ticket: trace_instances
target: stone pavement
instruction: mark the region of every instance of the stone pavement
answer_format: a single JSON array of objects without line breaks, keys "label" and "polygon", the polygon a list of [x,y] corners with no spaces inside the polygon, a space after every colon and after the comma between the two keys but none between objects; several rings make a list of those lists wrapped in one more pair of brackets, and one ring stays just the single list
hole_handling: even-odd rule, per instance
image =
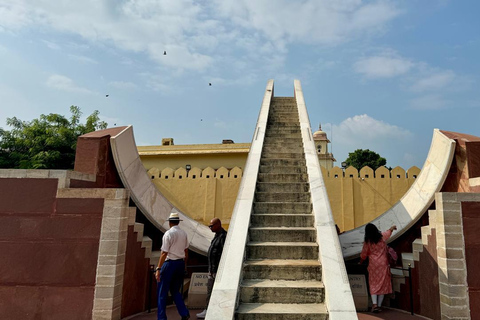
[{"label": "stone pavement", "polygon": [[[384,308],[381,312],[376,314],[372,313],[358,313],[358,320],[379,320],[383,319],[394,320],[414,320],[429,319],[424,317],[416,315],[412,315],[404,311],[396,309]],[[133,320],[156,320],[156,309],[152,309],[152,313],[141,313],[124,319]],[[175,306],[172,305],[167,307],[167,315],[169,320],[180,320],[180,316],[178,314]],[[201,312],[203,309],[190,309],[191,320],[197,320],[196,314]]]}]

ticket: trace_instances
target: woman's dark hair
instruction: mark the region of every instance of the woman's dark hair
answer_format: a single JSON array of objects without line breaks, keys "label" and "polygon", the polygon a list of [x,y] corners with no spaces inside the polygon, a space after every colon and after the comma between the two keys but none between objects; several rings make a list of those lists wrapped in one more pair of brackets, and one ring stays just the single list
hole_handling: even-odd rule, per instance
[{"label": "woman's dark hair", "polygon": [[364,241],[367,243],[372,243],[376,244],[377,243],[382,239],[382,235],[381,233],[376,226],[370,223],[368,223],[365,228],[365,234]]}]

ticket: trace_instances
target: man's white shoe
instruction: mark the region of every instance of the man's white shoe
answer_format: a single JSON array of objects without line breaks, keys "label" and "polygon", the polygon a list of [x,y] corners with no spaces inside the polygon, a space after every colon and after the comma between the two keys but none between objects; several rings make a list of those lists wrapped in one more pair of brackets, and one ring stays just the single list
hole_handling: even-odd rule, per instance
[{"label": "man's white shoe", "polygon": [[206,317],[207,309],[206,309],[200,313],[196,314],[197,318],[205,319],[204,318]]}]

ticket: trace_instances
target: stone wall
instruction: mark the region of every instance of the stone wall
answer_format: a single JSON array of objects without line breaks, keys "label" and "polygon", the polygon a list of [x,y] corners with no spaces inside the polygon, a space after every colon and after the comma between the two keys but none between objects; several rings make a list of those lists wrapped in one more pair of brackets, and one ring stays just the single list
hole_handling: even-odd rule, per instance
[{"label": "stone wall", "polygon": [[223,167],[216,170],[209,167],[202,170],[196,167],[194,167],[188,172],[182,167],[175,170],[170,168],[166,168],[161,171],[156,168],[149,169],[148,174],[154,183],[159,190],[174,206],[194,219],[198,221],[208,224],[212,218],[216,217],[220,218],[224,227],[228,227],[240,184],[243,172],[240,168],[236,167],[229,170]]},{"label": "stone wall", "polygon": [[0,313],[4,319],[91,319],[95,292],[96,274],[104,199],[57,199],[57,190],[58,180],[54,178],[25,178],[2,178],[0,173]]},{"label": "stone wall", "polygon": [[[349,230],[367,223],[386,211],[403,196],[413,183],[420,172],[420,168],[412,167],[406,171],[399,166],[390,171],[384,167],[378,169],[374,172],[370,167],[364,167],[359,171],[351,166],[344,171],[337,166],[328,171],[322,167],[322,171],[335,221],[342,231]],[[167,168],[160,170],[153,167],[147,172],[161,193],[175,206],[196,220],[208,224],[213,217],[219,217],[228,227],[243,172],[239,167],[228,169],[222,167],[216,170],[209,167],[202,169],[194,166],[188,173],[184,167],[175,169]]]}]

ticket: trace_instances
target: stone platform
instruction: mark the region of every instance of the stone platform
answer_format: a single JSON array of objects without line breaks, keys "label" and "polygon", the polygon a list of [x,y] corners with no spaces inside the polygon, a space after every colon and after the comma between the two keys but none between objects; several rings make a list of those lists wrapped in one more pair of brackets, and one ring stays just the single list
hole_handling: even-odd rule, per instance
[{"label": "stone platform", "polygon": [[[397,320],[414,320],[429,319],[418,315],[411,315],[404,311],[396,309],[384,308],[381,312],[376,314],[372,313],[358,313],[358,320],[378,320],[382,319]],[[156,309],[153,309],[151,313],[141,313],[130,317],[125,319],[132,320],[156,320]],[[172,305],[167,307],[167,315],[169,320],[178,320],[181,318],[178,314],[175,306]],[[203,309],[190,309],[191,320],[197,320],[196,314],[201,312]]]}]

